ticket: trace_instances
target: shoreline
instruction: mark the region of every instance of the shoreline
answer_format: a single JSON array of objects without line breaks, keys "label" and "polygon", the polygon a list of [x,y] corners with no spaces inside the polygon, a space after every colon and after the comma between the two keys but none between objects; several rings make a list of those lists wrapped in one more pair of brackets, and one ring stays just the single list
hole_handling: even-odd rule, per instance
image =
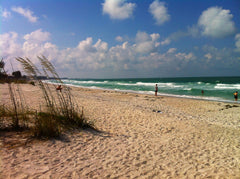
[{"label": "shoreline", "polygon": [[[166,97],[181,98],[185,99],[200,100],[207,101],[220,102],[234,104],[240,104],[240,100],[236,101],[235,102],[233,98],[232,102],[231,100],[219,99],[210,99],[216,97],[211,97],[197,96],[179,95],[172,94],[158,93],[158,96]],[[154,96],[154,91],[141,91],[127,90],[113,89],[97,87],[91,87],[81,86],[69,84],[62,83],[67,86],[79,88],[83,88],[95,90],[104,90],[120,92],[136,94],[149,95]],[[56,85],[61,83],[57,83],[47,82],[46,83],[50,84],[54,84]]]},{"label": "shoreline", "polygon": [[[240,177],[240,145],[239,141],[240,135],[240,123],[239,119],[240,113],[240,105],[236,107],[232,104],[219,102],[160,96],[111,91],[106,90],[71,87],[71,92],[76,102],[80,107],[84,106],[84,115],[89,119],[93,120],[96,127],[100,132],[88,130],[76,130],[65,133],[61,139],[53,139],[45,141],[30,143],[26,145],[13,148],[5,148],[3,143],[10,139],[7,138],[1,139],[0,170],[0,178],[122,178],[226,178],[236,178]],[[27,84],[20,84],[21,89],[26,97],[27,103],[31,104],[32,109],[38,108],[42,99],[41,92],[38,87]],[[7,95],[7,85],[0,85],[1,94],[0,95],[2,103],[10,101]]]}]

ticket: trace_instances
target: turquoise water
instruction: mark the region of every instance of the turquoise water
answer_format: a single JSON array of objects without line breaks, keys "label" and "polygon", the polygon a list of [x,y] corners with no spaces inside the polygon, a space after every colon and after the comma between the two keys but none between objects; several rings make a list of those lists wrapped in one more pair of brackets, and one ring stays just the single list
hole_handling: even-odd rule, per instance
[{"label": "turquoise water", "polygon": [[[66,79],[62,80],[66,85],[77,86],[92,88],[97,88],[115,90],[146,94],[150,94],[154,95],[155,84],[158,84],[158,94],[160,95],[190,98],[200,99],[221,101],[234,102],[233,94],[236,90],[240,92],[240,77],[191,77],[187,78],[149,78],[127,79]],[[205,94],[200,93],[203,89]]]}]

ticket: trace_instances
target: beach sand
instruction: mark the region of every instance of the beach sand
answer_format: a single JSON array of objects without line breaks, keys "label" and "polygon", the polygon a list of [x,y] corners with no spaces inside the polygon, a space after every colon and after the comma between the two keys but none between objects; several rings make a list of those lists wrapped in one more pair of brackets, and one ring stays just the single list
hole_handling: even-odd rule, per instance
[{"label": "beach sand", "polygon": [[[147,95],[101,90],[71,87],[71,91],[79,106],[84,106],[84,114],[88,119],[93,120],[98,131],[90,130],[76,130],[64,133],[60,139],[53,139],[28,142],[24,145],[7,145],[8,140],[13,140],[18,137],[8,134],[1,136],[0,167],[0,178],[81,178],[194,178],[240,178],[240,105],[209,101]],[[38,87],[26,84],[20,85],[28,103],[33,109],[37,109],[43,100],[41,93]],[[10,103],[6,84],[0,86],[1,104]]]}]

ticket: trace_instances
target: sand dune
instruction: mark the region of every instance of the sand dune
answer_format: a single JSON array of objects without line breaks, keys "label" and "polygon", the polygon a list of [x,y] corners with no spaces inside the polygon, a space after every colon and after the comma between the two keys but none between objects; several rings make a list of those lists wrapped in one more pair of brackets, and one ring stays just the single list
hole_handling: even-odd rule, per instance
[{"label": "sand dune", "polygon": [[[85,116],[94,121],[99,131],[87,130],[76,130],[66,133],[59,139],[53,139],[46,141],[38,141],[30,142],[25,145],[13,147],[5,146],[2,137],[1,146],[0,178],[111,178],[240,178],[240,106],[226,103],[186,99],[135,94],[103,90],[96,90],[72,87],[72,93],[79,105],[84,107]],[[26,85],[21,85],[21,88],[27,98],[26,99],[33,109],[39,108],[39,101],[43,100],[40,92],[36,86]],[[8,103],[10,98],[6,95],[7,85],[0,85],[1,103]]]}]

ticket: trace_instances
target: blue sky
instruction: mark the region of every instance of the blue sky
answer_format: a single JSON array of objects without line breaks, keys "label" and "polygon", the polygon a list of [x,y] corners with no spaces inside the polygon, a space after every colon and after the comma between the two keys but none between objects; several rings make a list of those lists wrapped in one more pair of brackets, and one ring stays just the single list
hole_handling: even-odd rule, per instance
[{"label": "blue sky", "polygon": [[0,14],[1,18],[0,39],[0,45],[1,55],[10,71],[10,60],[19,71],[19,65],[14,61],[15,57],[28,57],[37,64],[37,56],[44,55],[53,63],[61,76],[81,78],[126,78],[149,77],[170,77],[193,76],[240,76],[240,0],[168,0],[164,1],[156,0],[62,0],[0,0]]}]

